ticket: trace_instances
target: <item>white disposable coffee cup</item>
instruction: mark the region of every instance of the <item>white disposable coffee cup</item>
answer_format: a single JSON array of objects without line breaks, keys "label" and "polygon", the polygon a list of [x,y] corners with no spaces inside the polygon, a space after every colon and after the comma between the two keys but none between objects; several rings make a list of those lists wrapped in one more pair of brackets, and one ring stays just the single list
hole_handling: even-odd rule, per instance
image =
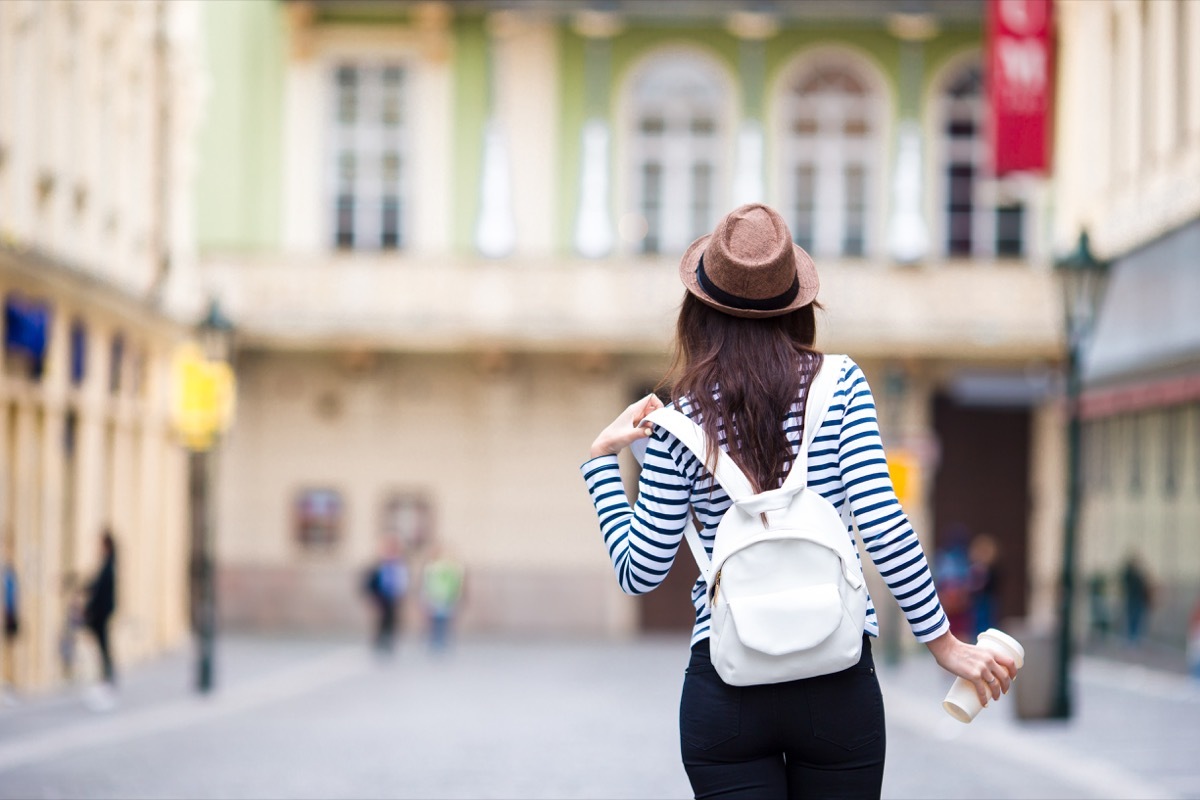
[{"label": "white disposable coffee cup", "polygon": [[[963,723],[970,723],[983,708],[978,697],[974,683],[961,678],[957,678],[941,705],[951,716]],[[1014,660],[1018,670],[1023,667],[1024,650],[1020,643],[1008,634],[993,628],[979,634],[977,644],[997,654],[1008,656]]]}]

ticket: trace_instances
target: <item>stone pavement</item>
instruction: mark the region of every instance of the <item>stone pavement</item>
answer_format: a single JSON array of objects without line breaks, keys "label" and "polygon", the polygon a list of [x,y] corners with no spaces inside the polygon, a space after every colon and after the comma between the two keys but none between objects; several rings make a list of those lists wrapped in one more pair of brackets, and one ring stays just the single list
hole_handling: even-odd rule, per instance
[{"label": "stone pavement", "polygon": [[[391,661],[378,661],[353,641],[229,637],[221,642],[217,694],[201,699],[190,693],[191,656],[184,652],[126,672],[118,710],[101,716],[86,711],[76,692],[36,698],[0,710],[0,798],[415,797],[426,798],[670,798],[690,794],[678,757],[676,714],[687,643],[677,639],[607,642],[471,639],[439,658],[409,644]],[[1003,700],[967,727],[946,716],[938,704],[950,681],[923,653],[893,667],[880,666],[888,716],[889,756],[883,795],[889,798],[1200,798],[1200,687],[1184,678],[1094,659],[1082,659],[1077,672],[1079,715],[1068,723],[1020,723]]]}]

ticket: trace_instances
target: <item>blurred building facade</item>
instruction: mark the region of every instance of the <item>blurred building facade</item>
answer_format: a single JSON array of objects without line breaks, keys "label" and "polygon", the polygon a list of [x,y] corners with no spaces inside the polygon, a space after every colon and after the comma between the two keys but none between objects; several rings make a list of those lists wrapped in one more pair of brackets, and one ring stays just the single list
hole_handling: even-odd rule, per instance
[{"label": "blurred building facade", "polygon": [[186,631],[186,482],[181,452],[168,434],[167,371],[171,347],[183,334],[171,304],[188,292],[187,273],[191,259],[191,194],[187,186],[199,76],[196,56],[197,6],[186,2],[0,2],[0,293],[4,303],[4,346],[0,359],[0,556],[14,567],[19,587],[18,635],[0,641],[1,681],[22,688],[44,688],[62,679],[59,657],[69,581],[83,587],[100,566],[100,533],[111,526],[118,548],[118,611],[111,631],[119,666],[178,642]]},{"label": "blurred building facade", "polygon": [[467,563],[470,585],[465,624],[484,629],[618,634],[688,623],[687,585],[696,572],[683,557],[664,589],[635,602],[618,593],[577,468],[597,430],[662,378],[679,299],[677,259],[687,245],[739,202],[763,199],[784,211],[796,240],[813,253],[822,276],[820,347],[854,355],[872,380],[904,501],[931,552],[975,532],[998,539],[1006,574],[1003,614],[1048,613],[1052,607],[1061,501],[1061,410],[1050,400],[1062,345],[1059,294],[1050,266],[1046,182],[1033,176],[992,177],[983,136],[983,3],[930,4],[926,14],[902,14],[889,2],[754,3],[752,13],[726,3],[605,3],[602,12],[573,2],[316,2],[205,4],[210,95],[201,142],[197,218],[203,277],[239,324],[239,418],[222,455],[219,525],[222,613],[233,624],[328,628],[362,619],[358,574],[384,536],[445,543]]},{"label": "blurred building facade", "polygon": [[[1138,558],[1156,591],[1149,620],[1153,637],[1180,647],[1186,639],[1188,617],[1200,598],[1200,314],[1200,122],[1200,4],[1193,2],[1060,2],[1061,53],[1055,239],[1064,250],[1086,229],[1099,256],[1111,262],[1112,273],[1086,366],[1085,499],[1080,569],[1093,591],[1103,592],[1085,624],[1099,628],[1106,613],[1117,628],[1124,617],[1120,574],[1127,559]],[[1090,608],[1082,594],[1078,608]]]}]

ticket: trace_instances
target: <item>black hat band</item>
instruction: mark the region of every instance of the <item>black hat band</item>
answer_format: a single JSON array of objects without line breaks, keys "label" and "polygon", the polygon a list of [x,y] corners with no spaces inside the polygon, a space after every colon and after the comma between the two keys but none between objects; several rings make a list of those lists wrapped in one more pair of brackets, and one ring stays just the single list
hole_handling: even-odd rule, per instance
[{"label": "black hat band", "polygon": [[785,308],[793,302],[799,293],[800,287],[798,275],[794,275],[792,285],[782,293],[773,297],[764,299],[744,298],[726,292],[715,285],[707,276],[704,266],[703,253],[701,253],[696,273],[699,286],[713,299],[724,305],[742,310],[773,311]]}]

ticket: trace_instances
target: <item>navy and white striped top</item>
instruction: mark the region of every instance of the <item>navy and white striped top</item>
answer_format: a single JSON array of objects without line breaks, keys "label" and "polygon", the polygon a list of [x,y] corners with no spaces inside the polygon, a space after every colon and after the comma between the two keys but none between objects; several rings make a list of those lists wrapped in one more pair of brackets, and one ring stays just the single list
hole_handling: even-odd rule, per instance
[{"label": "navy and white striped top", "polygon": [[[847,502],[864,547],[902,609],[918,641],[927,642],[949,631],[949,622],[941,606],[925,554],[895,494],[888,471],[871,390],[859,366],[847,357],[829,409],[811,447],[808,459],[808,483],[841,512]],[[732,502],[702,463],[674,436],[659,426],[648,442],[635,507],[630,507],[623,488],[616,455],[599,456],[584,463],[581,468],[619,584],[624,592],[635,595],[651,591],[664,580],[675,558],[693,509],[702,525],[700,538],[711,557],[716,528]],[[693,645],[709,636],[709,611],[703,577],[691,589],[696,618],[692,636]],[[782,424],[794,453],[799,452],[802,408],[797,401]],[[878,625],[874,604],[869,599],[864,632],[877,637]],[[679,409],[699,422],[698,411],[684,401]],[[724,429],[719,430],[720,447],[727,451]],[[848,526],[848,534],[853,541],[853,526]]]}]

